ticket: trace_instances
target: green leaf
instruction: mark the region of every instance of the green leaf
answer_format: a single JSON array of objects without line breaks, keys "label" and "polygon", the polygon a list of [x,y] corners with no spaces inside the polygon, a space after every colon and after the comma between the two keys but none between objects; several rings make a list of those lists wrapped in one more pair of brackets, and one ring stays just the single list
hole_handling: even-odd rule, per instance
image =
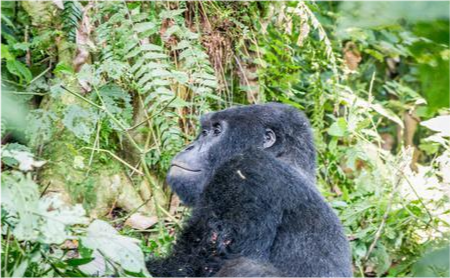
[{"label": "green leaf", "polygon": [[81,20],[83,13],[83,6],[77,1],[65,1],[64,3],[63,1],[64,8],[62,13],[61,14],[63,26],[63,30],[64,30],[66,34],[65,34],[71,42],[75,42],[76,38],[76,31],[79,26],[79,21]]},{"label": "green leaf", "polygon": [[173,35],[174,34],[178,36],[180,36],[181,35],[183,31],[181,29],[178,25],[174,25],[170,27],[164,32],[163,36],[167,38]]},{"label": "green leaf", "polygon": [[25,176],[25,175],[19,172],[13,172],[9,174],[2,174],[1,192],[2,198],[2,208],[6,209],[11,215],[15,215],[17,218],[17,222],[14,226],[12,231],[14,236],[19,240],[26,240],[37,241],[39,234],[35,231],[39,228],[38,217],[35,213],[38,211],[39,202],[38,204],[39,194],[38,187],[32,179],[30,175]]},{"label": "green leaf", "polygon": [[15,58],[9,51],[9,49],[8,45],[2,44],[1,45],[1,59],[12,60],[16,59]]},{"label": "green leaf", "polygon": [[69,206],[56,196],[47,196],[41,199],[39,203],[39,214],[41,218],[40,230],[41,230],[40,242],[50,244],[54,243],[59,244],[64,242],[69,236],[68,226],[72,226],[78,224],[87,224],[89,219],[85,217],[85,211],[80,203],[73,206]]},{"label": "green leaf", "polygon": [[186,9],[177,9],[175,10],[166,10],[161,12],[160,14],[160,18],[163,19],[172,19],[186,11]]},{"label": "green leaf", "polygon": [[84,265],[88,263],[89,263],[95,259],[91,257],[92,258],[79,258],[66,260],[66,263],[71,266],[77,266]]},{"label": "green leaf", "polygon": [[413,275],[416,277],[450,277],[450,268],[449,257],[450,251],[448,246],[431,252],[427,253],[420,258],[417,263],[413,264]]},{"label": "green leaf", "polygon": [[24,277],[24,275],[27,269],[29,264],[29,261],[26,257],[14,271],[11,277]]},{"label": "green leaf", "polygon": [[154,78],[159,78],[172,77],[171,72],[168,71],[163,69],[156,69],[150,72],[150,73],[153,79]]},{"label": "green leaf", "polygon": [[91,136],[95,129],[95,126],[98,119],[98,115],[92,112],[91,110],[85,109],[77,105],[70,105],[65,109],[64,113],[64,117],[62,121],[65,127],[72,131],[75,136],[89,143],[90,136]]},{"label": "green leaf", "polygon": [[150,22],[147,22],[143,23],[136,23],[134,26],[133,30],[139,33],[145,32],[146,31],[151,30],[156,28],[156,25],[154,23]]},{"label": "green leaf", "polygon": [[[449,58],[445,57],[444,59],[437,59],[437,65],[433,66],[427,64],[423,64],[419,65],[419,75],[421,86],[421,94],[425,97],[428,104],[428,113],[432,114],[431,116],[440,108],[449,108],[449,96],[448,91],[450,79],[449,64]],[[430,50],[425,50],[425,49],[419,52],[423,53],[429,53]],[[429,54],[423,54],[427,56],[432,56]],[[448,31],[445,32],[447,33],[446,37],[448,37]],[[447,47],[447,53],[449,51]]]},{"label": "green leaf", "polygon": [[2,78],[1,95],[0,105],[1,107],[1,128],[2,136],[6,135],[6,132],[10,132],[14,129],[18,130],[22,130],[26,124],[25,118],[29,105],[22,102],[30,100],[30,98],[28,97],[23,98],[14,94],[14,87],[6,84]]},{"label": "green leaf", "polygon": [[13,172],[2,174],[2,182],[1,186],[2,200],[2,207],[7,211],[9,215],[14,216],[14,225],[11,227],[13,235],[19,240],[25,240],[33,242],[39,242],[47,244],[60,244],[69,237],[70,233],[66,226],[77,224],[87,224],[88,219],[84,217],[85,212],[81,205],[77,205],[70,207],[57,197],[57,195],[49,196],[40,199],[40,195],[38,190],[38,186],[32,179],[30,175],[25,175],[20,172]]},{"label": "green leaf", "polygon": [[371,108],[380,114],[389,119],[393,121],[403,128],[404,126],[403,121],[394,113],[390,110],[381,106],[380,104],[371,104]]},{"label": "green leaf", "polygon": [[62,73],[63,74],[74,74],[74,70],[72,66],[69,65],[64,62],[59,62],[56,66],[54,70],[53,69],[54,74]]},{"label": "green leaf", "polygon": [[145,44],[141,46],[141,50],[144,51],[163,51],[163,48],[160,46],[153,44]]},{"label": "green leaf", "polygon": [[[93,250],[94,252],[94,257],[99,256],[103,257],[117,263],[126,270],[133,272],[143,272],[147,273],[144,257],[139,245],[139,240],[120,235],[111,225],[104,221],[100,220],[95,220],[88,227],[86,236],[80,238],[84,246]],[[84,265],[88,267],[92,262]]]},{"label": "green leaf", "polygon": [[173,70],[172,73],[173,78],[178,82],[182,84],[186,84],[189,80],[189,77],[187,73],[182,71],[177,71]]},{"label": "green leaf", "polygon": [[332,124],[328,130],[328,134],[338,137],[343,137],[346,133],[348,129],[347,123],[344,118],[340,117],[342,118],[338,118],[337,121]]},{"label": "green leaf", "polygon": [[45,163],[45,161],[39,161],[35,160],[33,155],[29,151],[15,150],[2,149],[2,160],[5,158],[9,158],[17,162],[16,163],[16,164],[21,171],[25,172],[33,170],[33,168],[37,168],[42,167]]},{"label": "green leaf", "polygon": [[192,46],[191,45],[189,42],[190,41],[184,40],[180,41],[176,46],[175,48],[174,46],[174,50],[179,50],[184,49]]},{"label": "green leaf", "polygon": [[144,56],[145,59],[164,59],[169,57],[169,56],[163,53],[151,52],[147,53]]},{"label": "green leaf", "polygon": [[[128,92],[127,92],[120,87],[114,84],[109,84],[111,85],[106,85],[100,88],[99,91],[102,98],[108,111],[114,115],[119,121],[130,125],[133,113],[133,108],[131,104],[131,97]],[[121,130],[123,129],[114,122],[115,121],[110,120],[110,123],[113,128],[117,130]]]},{"label": "green leaf", "polygon": [[191,104],[188,102],[187,102],[184,100],[178,97],[173,100],[171,100],[171,102],[169,106],[173,108],[178,108],[187,107]]},{"label": "green leaf", "polygon": [[18,76],[21,80],[25,80],[28,84],[32,79],[32,74],[31,72],[24,64],[17,60],[7,60],[6,66],[9,72],[14,75]]}]

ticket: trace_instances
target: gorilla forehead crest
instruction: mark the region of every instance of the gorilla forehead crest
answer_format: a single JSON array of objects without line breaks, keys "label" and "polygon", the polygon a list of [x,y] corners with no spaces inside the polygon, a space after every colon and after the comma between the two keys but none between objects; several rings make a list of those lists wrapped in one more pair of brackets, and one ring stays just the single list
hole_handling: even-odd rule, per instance
[{"label": "gorilla forehead crest", "polygon": [[294,134],[296,131],[305,130],[309,132],[309,123],[306,117],[298,110],[292,107],[278,103],[268,103],[270,104],[258,105],[242,106],[229,108],[221,111],[209,113],[201,117],[201,121],[202,125],[210,122],[223,120],[235,124],[243,123],[248,124],[247,123],[264,125],[273,128],[275,128],[286,134]]},{"label": "gorilla forehead crest", "polygon": [[229,135],[234,137],[234,140],[251,142],[254,144],[256,140],[260,139],[259,135],[263,129],[269,128],[275,132],[277,142],[271,147],[266,150],[272,153],[278,158],[282,160],[293,164],[294,167],[300,167],[305,171],[314,175],[316,154],[310,124],[304,113],[293,107],[278,103],[269,103],[262,105],[255,105],[234,107],[204,115],[201,119],[202,127],[211,125],[216,122],[226,122],[230,127],[231,131]]}]

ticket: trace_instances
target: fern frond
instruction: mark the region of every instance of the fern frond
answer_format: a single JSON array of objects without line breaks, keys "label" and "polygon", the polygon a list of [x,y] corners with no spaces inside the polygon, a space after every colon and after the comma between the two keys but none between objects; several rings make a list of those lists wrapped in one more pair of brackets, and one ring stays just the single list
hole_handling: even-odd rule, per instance
[{"label": "fern frond", "polygon": [[61,15],[63,24],[63,29],[66,33],[67,38],[72,42],[75,42],[76,38],[76,31],[78,27],[82,17],[83,13],[83,8],[81,4],[77,1],[76,0],[72,1],[63,1],[64,9]]},{"label": "fern frond", "polygon": [[[152,139],[159,147],[146,154],[150,165],[168,166],[170,159],[185,143],[186,135],[179,125],[187,115],[180,113],[186,107],[193,113],[202,113],[208,105],[206,100],[210,98],[215,100],[219,97],[214,94],[214,90],[217,86],[217,81],[207,55],[201,45],[198,34],[191,32],[184,24],[184,20],[181,15],[185,10],[163,10],[158,17],[150,17],[145,13],[140,12],[140,6],[130,11],[126,4],[110,5],[102,1],[99,13],[95,17],[99,24],[95,31],[96,41],[101,45],[100,52],[100,60],[97,74],[101,74],[107,80],[117,82],[142,96],[144,106],[149,115],[159,115],[152,118],[151,129]],[[169,18],[174,22],[166,29],[162,37],[158,34],[162,28],[161,22]],[[165,38],[176,37],[177,45],[165,44]],[[112,103],[123,103],[123,99],[111,99]],[[181,99],[179,92],[184,92]],[[192,107],[192,103],[196,103],[196,107]],[[119,107],[125,109],[124,105]]]}]

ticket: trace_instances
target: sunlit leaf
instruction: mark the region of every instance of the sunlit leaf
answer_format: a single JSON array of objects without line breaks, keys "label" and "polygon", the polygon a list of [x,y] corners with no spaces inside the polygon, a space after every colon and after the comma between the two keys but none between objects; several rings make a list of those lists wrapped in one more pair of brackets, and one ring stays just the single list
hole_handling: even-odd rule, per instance
[{"label": "sunlit leaf", "polygon": [[328,130],[328,134],[338,137],[343,137],[346,133],[348,130],[347,123],[344,118],[338,118],[337,121],[332,124]]},{"label": "sunlit leaf", "polygon": [[32,74],[31,72],[24,64],[17,60],[7,60],[6,65],[6,67],[10,73],[11,73],[26,81],[26,82],[30,82],[32,78]]},{"label": "sunlit leaf", "polygon": [[442,136],[450,136],[450,115],[445,115],[447,116],[438,116],[429,120],[421,122],[420,124],[434,131],[438,132]]},{"label": "sunlit leaf", "polygon": [[141,272],[145,273],[146,271],[144,256],[139,246],[139,241],[135,239],[119,235],[117,231],[110,225],[108,223],[101,220],[96,220],[90,224],[87,230],[87,235],[81,238],[83,245],[90,249],[97,250],[106,259],[111,260],[121,265],[125,269],[137,273]]}]

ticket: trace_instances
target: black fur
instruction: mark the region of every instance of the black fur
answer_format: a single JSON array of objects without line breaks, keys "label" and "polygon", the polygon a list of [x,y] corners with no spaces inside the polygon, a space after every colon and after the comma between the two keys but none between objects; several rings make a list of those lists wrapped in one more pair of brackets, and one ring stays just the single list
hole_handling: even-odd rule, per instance
[{"label": "black fur", "polygon": [[[225,125],[221,136],[200,138],[185,150],[198,149],[191,164],[201,169],[198,174],[180,178],[169,174],[169,183],[182,200],[193,207],[192,216],[178,237],[170,256],[162,259],[150,259],[147,264],[150,273],[155,276],[337,276],[351,276],[351,259],[349,245],[338,218],[317,190],[315,184],[315,150],[309,124],[305,116],[292,107],[280,104],[270,104],[232,108],[207,115],[202,118],[202,126],[207,129],[217,123]],[[268,148],[263,148],[264,132],[269,128],[276,133],[276,143]]]}]

